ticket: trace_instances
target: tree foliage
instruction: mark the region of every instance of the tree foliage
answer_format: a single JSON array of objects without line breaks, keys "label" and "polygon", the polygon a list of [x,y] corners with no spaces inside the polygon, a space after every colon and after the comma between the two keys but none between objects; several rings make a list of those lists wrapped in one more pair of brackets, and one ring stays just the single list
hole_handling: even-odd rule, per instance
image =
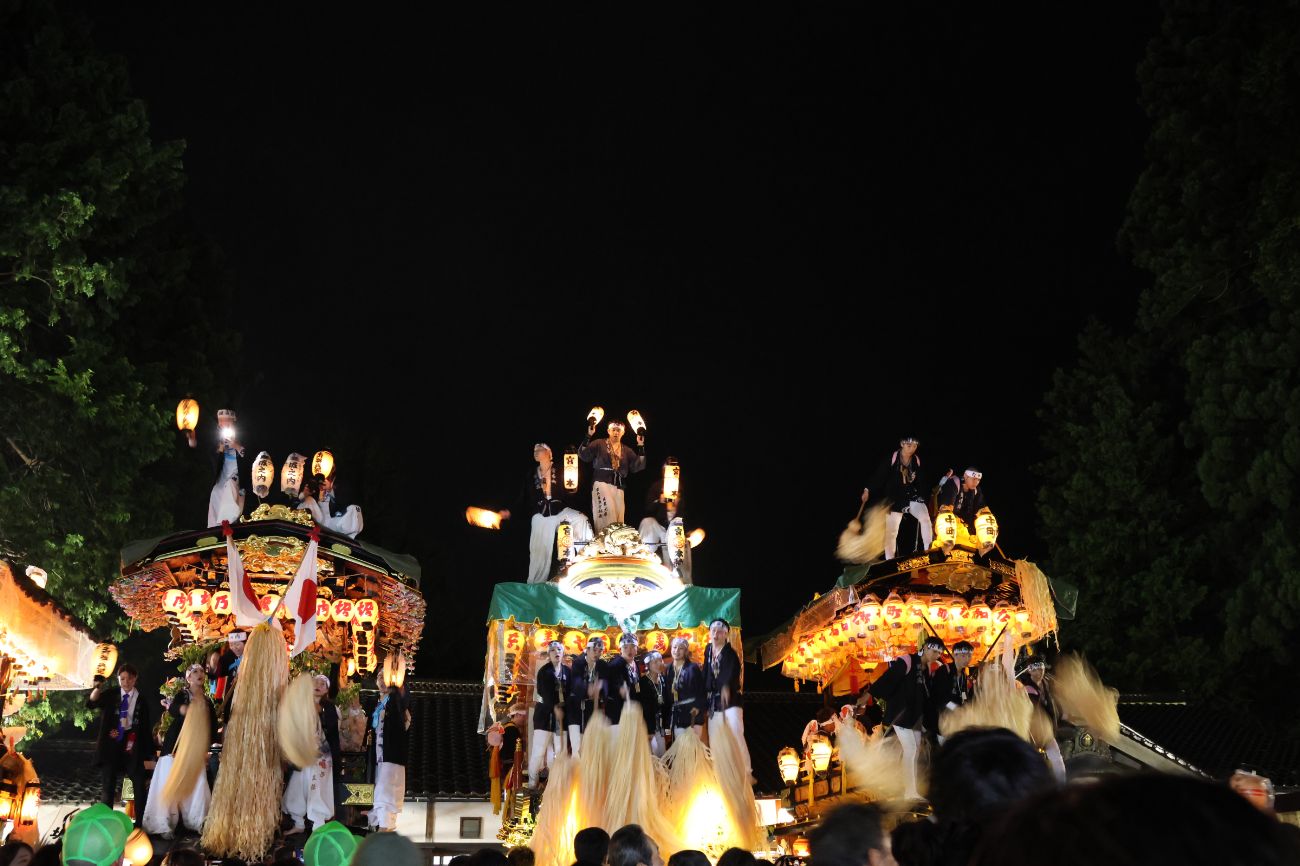
[{"label": "tree foliage", "polygon": [[1289,676],[1296,649],[1288,643],[1300,619],[1300,570],[1293,524],[1300,481],[1300,312],[1294,307],[1300,279],[1300,111],[1300,68],[1293,48],[1300,37],[1300,7],[1293,3],[1171,2],[1139,72],[1143,103],[1151,122],[1146,168],[1133,191],[1120,241],[1153,281],[1138,300],[1136,320],[1126,334],[1090,327],[1081,338],[1079,360],[1070,370],[1058,371],[1042,412],[1048,433],[1040,505],[1054,573],[1080,584],[1079,622],[1065,634],[1087,648],[1109,679],[1126,689],[1181,688],[1240,699],[1297,700],[1290,692],[1266,687],[1273,677]]},{"label": "tree foliage", "polygon": [[181,213],[182,142],[157,143],[151,138],[145,104],[131,96],[124,63],[97,54],[82,23],[64,19],[49,2],[26,2],[0,6],[0,407],[0,558],[45,567],[51,595],[101,633],[122,637],[126,625],[105,589],[118,570],[118,551],[126,540],[164,533],[189,468],[170,457],[179,444],[171,415],[180,395],[209,385],[208,357],[221,358],[216,346],[227,340],[204,310],[221,306],[215,293],[211,253],[186,230]]}]

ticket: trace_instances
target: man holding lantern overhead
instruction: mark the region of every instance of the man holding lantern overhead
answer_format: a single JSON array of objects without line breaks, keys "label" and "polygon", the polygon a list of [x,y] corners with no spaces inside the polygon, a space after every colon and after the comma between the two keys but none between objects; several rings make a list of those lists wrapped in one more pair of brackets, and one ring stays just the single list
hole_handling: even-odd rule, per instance
[{"label": "man holding lantern overhead", "polygon": [[[594,528],[597,534],[613,523],[625,523],[625,506],[624,485],[629,474],[641,471],[646,467],[644,422],[640,423],[636,435],[637,447],[635,451],[621,442],[626,429],[622,421],[612,420],[607,426],[608,438],[591,440],[600,417],[594,410],[588,417],[587,433],[578,453],[582,461],[592,464],[594,474],[592,492]],[[628,416],[639,422],[641,415],[634,410]]]}]

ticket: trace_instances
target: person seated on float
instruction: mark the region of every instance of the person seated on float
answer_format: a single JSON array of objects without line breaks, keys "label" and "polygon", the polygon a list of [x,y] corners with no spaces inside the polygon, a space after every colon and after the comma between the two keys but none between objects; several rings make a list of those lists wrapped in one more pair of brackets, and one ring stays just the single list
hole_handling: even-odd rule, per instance
[{"label": "person seated on float", "polygon": [[833,743],[838,731],[839,716],[834,709],[829,706],[823,706],[818,708],[813,719],[808,722],[801,736],[801,742],[804,748],[807,749],[813,736],[819,734],[827,737]]},{"label": "person seated on float", "polygon": [[[933,529],[920,478],[920,459],[916,452],[920,442],[912,436],[905,436],[900,440],[898,448],[887,461],[883,461],[861,494],[861,502],[867,504],[874,490],[877,501],[890,503],[890,511],[886,518],[884,559],[889,560],[929,548],[933,539]],[[911,531],[904,533],[900,543],[900,529],[905,514],[909,514],[917,521],[919,532],[919,547],[915,533]]]},{"label": "person seated on float", "polygon": [[[989,511],[984,493],[980,488],[983,472],[975,467],[968,467],[963,473],[959,483],[950,470],[941,482],[938,497],[938,512],[952,512],[958,519],[958,531],[957,544],[980,549],[981,554],[987,553],[992,545],[980,545],[976,533],[976,519],[981,513]],[[937,547],[941,539],[935,539]]]},{"label": "person seated on float", "polygon": [[572,685],[568,695],[565,715],[568,727],[570,752],[574,757],[578,756],[583,732],[600,702],[599,684],[607,678],[607,663],[602,657],[605,647],[603,635],[590,635],[582,654],[574,656],[571,671]]},{"label": "person seated on float", "polygon": [[580,459],[593,466],[592,502],[594,527],[597,534],[613,523],[625,523],[625,504],[624,485],[629,474],[642,471],[646,465],[644,432],[636,436],[637,447],[635,451],[621,442],[626,429],[621,421],[613,420],[607,426],[608,438],[591,440],[597,426],[591,422],[578,453]]},{"label": "person seated on float", "polygon": [[304,481],[299,494],[298,508],[308,510],[316,523],[329,530],[353,538],[363,529],[364,523],[360,507],[352,504],[335,516],[334,478],[317,474]]},{"label": "person seated on float", "polygon": [[[530,554],[528,584],[547,582],[558,568],[555,548],[557,529],[562,521],[570,522],[573,541],[579,543],[590,541],[592,537],[591,525],[586,515],[572,506],[569,495],[557,475],[551,447],[544,442],[533,445],[533,458],[537,465],[529,470],[522,489],[515,499],[515,508],[529,508],[531,514],[529,550]],[[498,512],[503,520],[511,517],[511,511],[507,509]]]},{"label": "person seated on float", "polygon": [[680,562],[672,541],[673,534],[670,530],[674,525],[683,521],[681,495],[665,500],[662,496],[662,479],[658,479],[651,487],[647,494],[646,515],[640,522],[638,529],[643,542],[649,547],[659,551],[663,563],[669,570],[675,570],[684,584],[691,584],[691,549],[689,543],[682,553]]},{"label": "person seated on float", "polygon": [[697,735],[703,735],[703,727],[707,714],[707,696],[704,673],[700,665],[691,660],[689,638],[679,636],[672,639],[670,646],[672,664],[666,668],[663,686],[664,690],[664,702],[669,708],[673,737],[680,737],[690,728],[694,728]]}]

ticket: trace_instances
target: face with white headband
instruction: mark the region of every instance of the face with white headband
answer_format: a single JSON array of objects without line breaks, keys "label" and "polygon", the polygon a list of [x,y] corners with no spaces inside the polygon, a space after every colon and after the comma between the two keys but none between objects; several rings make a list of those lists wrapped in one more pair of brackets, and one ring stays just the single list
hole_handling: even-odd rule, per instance
[{"label": "face with white headband", "polygon": [[982,478],[982,472],[974,468],[968,468],[963,472],[962,483],[963,489],[970,491],[974,490],[980,485]]}]

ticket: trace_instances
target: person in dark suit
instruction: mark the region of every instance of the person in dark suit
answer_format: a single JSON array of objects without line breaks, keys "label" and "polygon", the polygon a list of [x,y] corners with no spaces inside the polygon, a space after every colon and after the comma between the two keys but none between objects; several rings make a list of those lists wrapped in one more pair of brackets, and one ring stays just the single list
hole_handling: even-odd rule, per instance
[{"label": "person in dark suit", "polygon": [[394,830],[404,804],[405,784],[405,769],[409,755],[409,731],[411,720],[401,689],[395,685],[390,685],[372,714],[372,725],[375,731],[375,746],[376,768],[373,806],[370,812],[368,822],[372,830]]},{"label": "person in dark suit", "polygon": [[665,701],[670,707],[671,726],[674,737],[680,737],[690,728],[695,728],[696,733],[702,736],[704,722],[707,712],[707,694],[704,683],[704,674],[702,668],[690,658],[690,641],[685,637],[678,636],[673,639],[670,645],[673,662],[667,669],[665,680]]},{"label": "person in dark suit", "polygon": [[564,649],[561,641],[551,641],[547,647],[548,661],[539,669],[536,680],[532,738],[529,745],[528,784],[529,788],[537,788],[542,767],[550,765],[548,749],[557,755],[563,750],[563,739],[565,706],[571,690],[570,671],[563,663]]},{"label": "person in dark suit", "polygon": [[591,686],[605,679],[607,664],[602,657],[605,648],[604,637],[593,633],[587,643],[583,654],[574,656],[571,672],[572,685],[567,696],[566,718],[568,727],[570,752],[576,758],[579,753],[582,734],[599,703],[599,692],[593,693]]},{"label": "person in dark suit", "polygon": [[124,776],[132,781],[135,798],[135,825],[141,826],[148,796],[147,771],[157,758],[149,700],[143,697],[136,687],[138,672],[131,664],[122,664],[117,673],[118,685],[105,688],[106,680],[98,677],[85,705],[100,711],[101,719],[94,763],[102,769],[101,801],[111,808],[116,801],[119,782]]},{"label": "person in dark suit", "polygon": [[716,618],[709,624],[710,643],[706,646],[703,669],[710,716],[708,720],[710,737],[714,736],[718,726],[725,724],[734,735],[742,750],[746,763],[747,775],[752,776],[752,768],[744,734],[743,709],[743,696],[741,686],[742,663],[736,651],[729,642],[730,624],[723,618]]},{"label": "person in dark suit", "polygon": [[637,699],[641,705],[650,742],[651,751],[657,757],[662,757],[667,748],[667,738],[664,733],[671,731],[671,697],[665,695],[667,682],[665,672],[665,664],[660,652],[650,652],[644,657],[645,671],[639,680]]},{"label": "person in dark suit", "polygon": [[614,729],[618,729],[625,704],[630,701],[635,701],[640,677],[636,657],[638,645],[636,635],[625,632],[620,639],[620,654],[610,661],[607,665],[601,688],[604,694],[605,715]]}]

